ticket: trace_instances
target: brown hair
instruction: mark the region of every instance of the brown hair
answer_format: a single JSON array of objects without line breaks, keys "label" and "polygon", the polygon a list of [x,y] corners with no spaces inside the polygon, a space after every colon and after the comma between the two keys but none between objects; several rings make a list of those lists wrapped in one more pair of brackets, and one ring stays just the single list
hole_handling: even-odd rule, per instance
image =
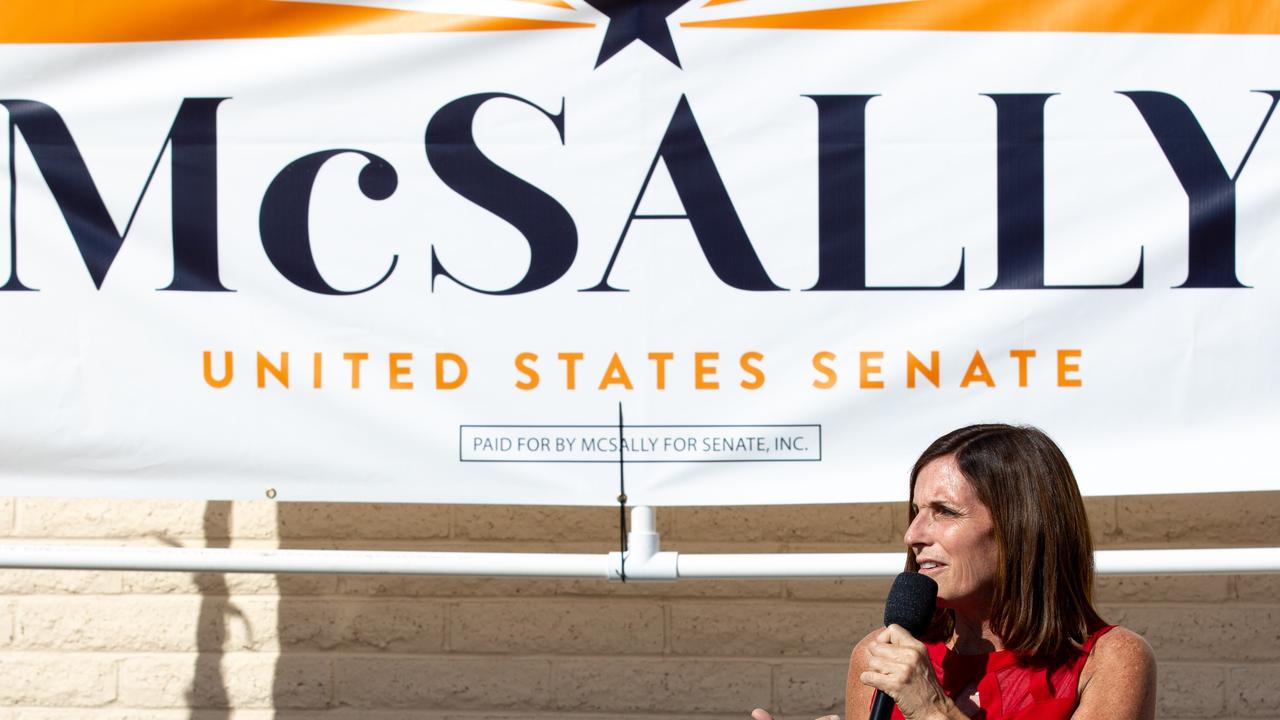
[{"label": "brown hair", "polygon": [[[1037,428],[990,424],[960,428],[935,440],[915,463],[910,476],[911,498],[923,467],[942,457],[953,456],[958,467],[992,515],[998,551],[990,624],[1007,649],[1017,652],[1027,664],[1054,665],[1067,661],[1077,652],[1090,632],[1104,623],[1091,603],[1094,572],[1092,539],[1081,495],[1069,464],[1058,446]],[[953,610],[939,610],[926,637],[932,640],[949,639],[954,627]],[[907,570],[919,570],[913,555],[908,553]],[[909,521],[917,514],[909,508]]]}]

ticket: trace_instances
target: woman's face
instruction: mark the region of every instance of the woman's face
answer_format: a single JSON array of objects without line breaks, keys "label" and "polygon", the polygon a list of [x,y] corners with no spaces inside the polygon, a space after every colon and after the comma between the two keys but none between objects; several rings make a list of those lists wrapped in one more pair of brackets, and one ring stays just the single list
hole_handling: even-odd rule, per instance
[{"label": "woman's face", "polygon": [[989,608],[993,592],[998,552],[991,512],[979,499],[971,484],[962,475],[953,456],[944,456],[926,465],[917,477],[912,504],[917,513],[904,536],[904,541],[920,568],[920,572],[934,579],[939,584],[938,605],[944,607],[982,611]]}]

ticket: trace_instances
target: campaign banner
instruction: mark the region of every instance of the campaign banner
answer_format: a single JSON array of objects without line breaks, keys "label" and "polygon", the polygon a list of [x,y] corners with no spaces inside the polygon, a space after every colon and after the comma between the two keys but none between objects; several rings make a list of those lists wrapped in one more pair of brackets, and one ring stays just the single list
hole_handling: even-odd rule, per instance
[{"label": "campaign banner", "polygon": [[0,491],[7,495],[613,505],[622,475],[631,505],[857,502],[905,499],[908,468],[931,439],[961,425],[992,421],[1038,425],[1062,445],[1087,495],[1280,489],[1269,446],[1280,424],[1280,120],[1280,11],[1253,0],[1205,2],[934,0],[884,3],[828,0],[363,0],[327,3],[261,0],[8,0],[0,6],[0,144],[8,166],[0,175]]}]

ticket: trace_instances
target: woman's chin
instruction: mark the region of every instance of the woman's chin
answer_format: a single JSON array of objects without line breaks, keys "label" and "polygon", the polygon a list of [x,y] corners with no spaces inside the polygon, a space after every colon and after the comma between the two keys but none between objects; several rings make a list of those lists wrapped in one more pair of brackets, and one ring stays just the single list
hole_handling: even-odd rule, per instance
[{"label": "woman's chin", "polygon": [[981,615],[989,612],[992,598],[990,593],[977,592],[971,593],[956,593],[945,587],[940,587],[936,602],[936,607],[942,609],[949,609],[965,615]]}]

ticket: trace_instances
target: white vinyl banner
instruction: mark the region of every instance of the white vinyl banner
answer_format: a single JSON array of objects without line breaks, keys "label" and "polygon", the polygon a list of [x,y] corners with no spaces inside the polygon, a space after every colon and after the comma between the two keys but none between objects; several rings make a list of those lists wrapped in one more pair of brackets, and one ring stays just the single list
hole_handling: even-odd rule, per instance
[{"label": "white vinyl banner", "polygon": [[0,14],[0,144],[7,162],[0,189],[0,494],[89,496],[574,504],[614,504],[622,460],[630,503],[651,506],[904,500],[909,466],[936,435],[977,421],[1036,424],[1062,445],[1086,495],[1280,489],[1271,443],[1280,427],[1280,195],[1280,20],[1238,1],[1200,4],[1045,0],[1040,11],[993,0],[937,0],[881,5],[823,0],[374,2],[340,4],[217,0],[114,3],[13,0]]}]

